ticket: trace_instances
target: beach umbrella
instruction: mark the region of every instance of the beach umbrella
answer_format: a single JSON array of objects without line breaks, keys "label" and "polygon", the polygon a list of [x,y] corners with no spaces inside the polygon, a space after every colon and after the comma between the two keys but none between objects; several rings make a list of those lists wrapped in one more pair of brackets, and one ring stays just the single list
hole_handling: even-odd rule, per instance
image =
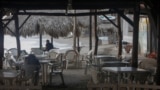
[{"label": "beach umbrella", "polygon": [[73,26],[72,19],[71,17],[63,16],[47,16],[47,19],[46,16],[43,16],[41,20],[42,20],[40,24],[39,23],[40,27],[40,30],[44,30],[45,33],[50,35],[51,37],[58,38],[59,36],[63,37],[67,36],[71,31],[72,33]]},{"label": "beach umbrella", "polygon": [[[72,23],[70,18],[69,17],[65,17],[51,16],[30,16],[28,20],[25,23],[19,30],[20,35],[24,37],[37,35],[40,34],[45,34],[45,33],[50,35],[50,36],[55,38],[67,36],[71,31],[72,29]],[[15,26],[14,21],[12,22],[8,25],[8,28],[5,28],[5,34],[15,35],[12,32],[15,32]],[[22,24],[28,16],[26,15],[20,15],[18,16],[19,18],[19,26],[23,25]],[[10,30],[12,31],[11,33]]]}]

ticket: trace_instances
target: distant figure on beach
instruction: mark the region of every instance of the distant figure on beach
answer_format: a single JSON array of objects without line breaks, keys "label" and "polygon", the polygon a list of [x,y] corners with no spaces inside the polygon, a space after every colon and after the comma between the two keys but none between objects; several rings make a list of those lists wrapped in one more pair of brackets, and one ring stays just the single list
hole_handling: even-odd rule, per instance
[{"label": "distant figure on beach", "polygon": [[49,50],[54,48],[52,42],[51,44],[49,40],[46,40],[46,44],[45,51],[49,51]]}]

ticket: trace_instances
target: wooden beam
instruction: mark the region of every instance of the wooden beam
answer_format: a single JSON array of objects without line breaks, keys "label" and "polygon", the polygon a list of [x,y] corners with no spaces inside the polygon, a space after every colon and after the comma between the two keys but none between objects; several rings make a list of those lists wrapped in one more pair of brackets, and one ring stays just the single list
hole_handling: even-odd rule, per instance
[{"label": "wooden beam", "polygon": [[103,15],[109,22],[110,20],[110,24],[111,23],[117,28],[119,28],[119,26],[117,25],[105,15],[103,13]]},{"label": "wooden beam", "polygon": [[9,18],[9,20],[5,25],[4,23],[3,28],[7,28],[5,27],[13,20],[14,14],[10,20]]},{"label": "wooden beam", "polygon": [[19,28],[19,31],[22,27],[30,17],[32,15],[29,15],[24,21]]},{"label": "wooden beam", "polygon": [[[8,26],[4,27],[6,28],[15,36],[16,36],[15,32],[13,32]],[[4,29],[4,28],[3,27],[3,29]]]},{"label": "wooden beam", "polygon": [[121,11],[118,9],[114,8],[114,9],[125,21],[126,19],[126,23],[127,22],[132,26],[134,27],[134,25],[133,21],[129,19],[126,15],[124,15],[123,11]]},{"label": "wooden beam", "polygon": [[15,20],[15,29],[16,35],[17,47],[17,51],[18,49],[17,54],[18,54],[17,59],[20,55],[21,48],[20,44],[20,40],[19,29],[19,25],[18,14],[15,14],[14,18]]},{"label": "wooden beam", "polygon": [[106,14],[117,13],[114,11],[100,11],[96,13],[95,12],[91,12],[77,13],[66,13],[68,14],[64,13],[53,13],[39,12],[18,12],[18,15],[37,15],[50,16],[84,16],[95,15],[99,15]]}]

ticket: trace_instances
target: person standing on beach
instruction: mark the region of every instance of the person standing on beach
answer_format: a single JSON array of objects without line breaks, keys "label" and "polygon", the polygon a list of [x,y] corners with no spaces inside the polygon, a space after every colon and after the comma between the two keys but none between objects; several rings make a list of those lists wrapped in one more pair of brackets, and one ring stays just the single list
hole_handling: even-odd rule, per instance
[{"label": "person standing on beach", "polygon": [[51,44],[49,40],[46,40],[46,46],[45,51],[49,51],[49,50],[54,48],[52,42]]}]

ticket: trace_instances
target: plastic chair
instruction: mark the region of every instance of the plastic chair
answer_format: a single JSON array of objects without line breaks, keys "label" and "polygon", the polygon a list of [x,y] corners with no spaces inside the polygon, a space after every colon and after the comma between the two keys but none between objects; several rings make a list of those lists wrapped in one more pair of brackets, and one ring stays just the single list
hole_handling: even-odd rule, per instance
[{"label": "plastic chair", "polygon": [[[18,65],[17,60],[14,55],[15,55],[15,52],[13,56],[13,54],[12,50],[10,51],[11,50],[7,50],[5,53],[5,62],[6,68],[8,68],[17,69],[18,67]],[[15,49],[14,48],[14,50],[15,50]]]},{"label": "plastic chair", "polygon": [[63,74],[64,63],[62,59],[61,60],[62,54],[58,54],[56,57],[55,61],[56,60],[57,61],[49,63],[49,65],[51,68],[51,70],[49,74],[50,79],[49,83],[50,82],[51,85],[52,83],[53,76],[58,75],[60,75],[63,87],[65,84]]},{"label": "plastic chair", "polygon": [[31,53],[37,55],[39,55],[43,54],[44,51],[39,48],[31,48]]},{"label": "plastic chair", "polygon": [[64,59],[65,63],[65,66],[67,70],[68,68],[69,63],[70,64],[74,64],[74,66],[78,68],[78,64],[79,62],[78,61],[79,55],[77,51],[73,50],[70,50],[66,51],[66,52],[64,56],[65,61]]},{"label": "plastic chair", "polygon": [[58,54],[58,53],[53,50],[55,49],[51,49],[47,54],[47,57],[45,58],[49,59],[53,59],[53,60],[57,58]]},{"label": "plastic chair", "polygon": [[85,57],[86,63],[85,71],[84,74],[87,74],[88,69],[90,66],[94,66],[95,65],[94,62],[93,54],[93,50],[90,50]]}]

